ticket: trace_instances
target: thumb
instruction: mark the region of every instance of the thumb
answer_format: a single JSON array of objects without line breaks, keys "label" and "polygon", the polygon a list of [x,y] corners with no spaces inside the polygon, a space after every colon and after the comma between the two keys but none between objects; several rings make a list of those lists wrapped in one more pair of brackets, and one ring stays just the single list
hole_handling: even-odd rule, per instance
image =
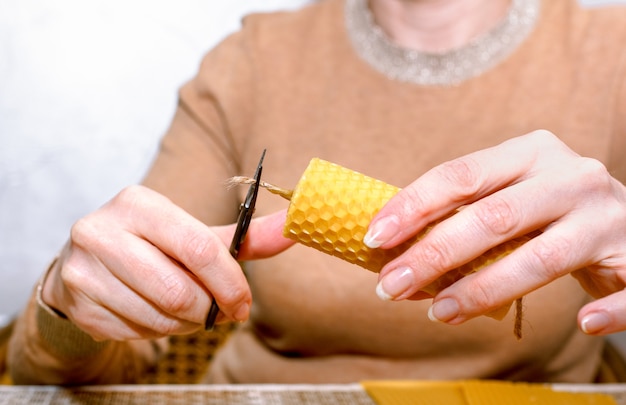
[{"label": "thumb", "polygon": [[[286,210],[282,210],[266,216],[251,219],[248,231],[240,250],[238,260],[250,260],[261,259],[273,256],[283,251],[292,246],[295,242],[286,238],[282,234],[286,217]],[[223,241],[226,246],[230,246],[231,240],[234,234],[236,228],[236,224],[218,227],[214,229],[216,233]]]},{"label": "thumb", "polygon": [[578,317],[578,321],[582,331],[591,335],[605,335],[626,330],[626,290],[622,290],[587,304],[579,312]]}]

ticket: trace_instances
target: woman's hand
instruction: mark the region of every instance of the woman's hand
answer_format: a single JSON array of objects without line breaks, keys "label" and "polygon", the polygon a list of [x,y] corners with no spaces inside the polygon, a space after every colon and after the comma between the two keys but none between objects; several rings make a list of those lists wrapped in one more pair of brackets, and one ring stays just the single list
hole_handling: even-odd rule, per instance
[{"label": "woman's hand", "polygon": [[596,160],[579,156],[548,131],[537,131],[530,134],[509,140],[495,147],[473,153],[438,166],[426,173],[391,199],[372,221],[366,239],[370,247],[390,248],[409,238],[430,223],[463,206],[460,212],[437,225],[418,243],[383,268],[380,274],[378,289],[380,296],[396,300],[425,297],[417,291],[450,270],[479,256],[487,250],[509,240],[539,229],[540,234],[504,258],[458,281],[440,292],[434,299],[429,315],[434,320],[457,324],[479,315],[486,314],[568,273],[572,273],[591,295],[599,299],[582,308],[579,314],[580,329],[590,334],[604,334],[626,329],[626,187],[609,174],[604,166]]},{"label": "woman's hand", "polygon": [[[120,340],[161,337],[166,335],[183,334],[197,330],[203,325],[213,297],[218,301],[221,311],[218,320],[244,321],[249,316],[251,294],[244,275],[237,261],[230,256],[229,245],[236,226],[207,227],[163,196],[143,186],[133,186],[124,190],[102,208],[80,220],[73,226],[70,239],[45,282],[42,297],[45,303],[66,315],[74,323],[97,340],[111,339]],[[251,260],[273,255],[289,247],[293,243],[282,237],[282,228],[285,216],[284,212],[253,220],[239,255],[239,260]]]}]

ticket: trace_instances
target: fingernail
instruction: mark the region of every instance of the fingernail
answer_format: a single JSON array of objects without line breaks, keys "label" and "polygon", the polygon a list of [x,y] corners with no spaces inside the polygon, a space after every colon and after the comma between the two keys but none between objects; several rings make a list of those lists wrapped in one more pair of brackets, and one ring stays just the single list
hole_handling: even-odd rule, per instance
[{"label": "fingernail", "polygon": [[248,303],[243,303],[237,310],[233,315],[235,320],[239,322],[242,322],[248,319],[250,310],[250,307]]},{"label": "fingernail", "polygon": [[445,298],[436,302],[429,308],[428,313],[428,317],[431,321],[438,322],[446,322],[450,321],[455,318],[459,315],[460,309],[458,304],[455,299],[449,298]]},{"label": "fingernail", "polygon": [[380,299],[387,301],[392,300],[405,292],[414,284],[415,280],[414,274],[410,268],[399,268],[392,271],[384,277],[382,279],[377,285],[376,292]]},{"label": "fingernail", "polygon": [[611,324],[611,319],[604,313],[600,312],[597,312],[586,315],[582,320],[581,323],[581,328],[584,333],[589,334],[594,334],[600,332]]},{"label": "fingernail", "polygon": [[373,249],[379,247],[396,235],[399,231],[399,219],[395,216],[387,216],[389,217],[384,217],[371,224],[365,236],[363,241],[366,246]]}]

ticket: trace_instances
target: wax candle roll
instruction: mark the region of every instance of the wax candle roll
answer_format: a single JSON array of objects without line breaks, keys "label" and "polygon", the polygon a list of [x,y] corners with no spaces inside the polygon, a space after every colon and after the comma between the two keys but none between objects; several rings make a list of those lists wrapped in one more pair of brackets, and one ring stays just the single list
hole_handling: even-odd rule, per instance
[{"label": "wax candle roll", "polygon": [[[384,182],[321,159],[314,158],[310,162],[293,191],[283,232],[286,237],[374,272],[379,272],[385,264],[405,251],[413,244],[424,236],[436,223],[430,225],[415,237],[392,249],[371,249],[362,242],[372,219],[387,201],[401,189]],[[507,242],[491,249],[475,259],[447,273],[422,290],[434,295],[457,280],[503,257],[526,242],[530,238],[525,236]]]}]

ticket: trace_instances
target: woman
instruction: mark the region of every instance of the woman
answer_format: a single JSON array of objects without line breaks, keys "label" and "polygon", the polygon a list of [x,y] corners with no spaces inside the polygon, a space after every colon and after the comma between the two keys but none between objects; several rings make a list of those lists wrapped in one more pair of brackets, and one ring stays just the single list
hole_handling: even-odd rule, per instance
[{"label": "woman", "polygon": [[[17,326],[9,355],[16,382],[71,383],[133,382],[155,357],[162,337],[201,329],[213,296],[222,310],[218,320],[243,322],[212,363],[206,382],[341,382],[380,378],[497,378],[532,381],[592,382],[598,369],[603,340],[591,335],[613,330],[582,323],[588,335],[577,328],[576,314],[590,299],[574,278],[559,276],[586,266],[598,273],[579,273],[589,287],[588,274],[610,282],[624,261],[626,224],[624,146],[626,140],[625,31],[624,9],[581,10],[574,0],[477,0],[461,2],[449,0],[324,0],[297,12],[250,16],[239,31],[206,55],[197,76],[181,89],[178,110],[153,166],[141,186],[128,187],[99,210],[77,222],[64,249],[49,270]],[[226,191],[222,181],[234,175],[253,173],[262,149],[267,148],[263,178],[284,187],[294,186],[310,158],[317,156],[405,188],[378,216],[366,238],[370,246],[390,247],[462,205],[465,209],[383,270],[376,298],[376,275],[303,247],[293,245],[280,237],[286,202],[264,195],[259,198],[256,215],[240,256],[246,263],[247,280],[227,251],[242,190]],[[499,242],[536,230],[544,232],[530,244],[491,268],[461,281],[435,297],[433,308],[428,301],[387,302],[412,297],[421,286]],[[512,313],[502,321],[480,316],[525,294],[525,337],[519,342],[511,334]],[[615,289],[614,283],[591,291],[604,296]]]}]

